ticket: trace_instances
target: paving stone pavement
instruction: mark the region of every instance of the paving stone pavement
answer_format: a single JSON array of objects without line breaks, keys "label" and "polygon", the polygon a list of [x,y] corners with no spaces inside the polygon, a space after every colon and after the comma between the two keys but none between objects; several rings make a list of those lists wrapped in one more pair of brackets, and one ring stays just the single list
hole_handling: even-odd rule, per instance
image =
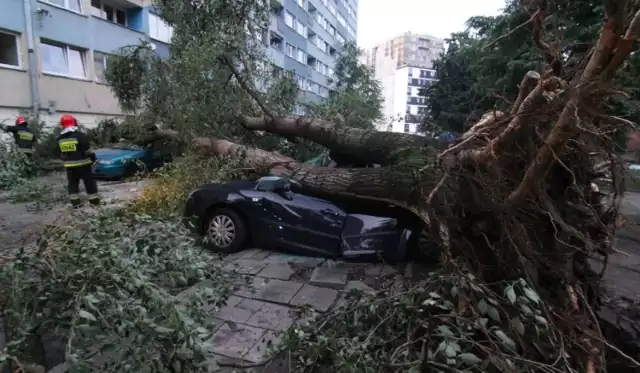
[{"label": "paving stone pavement", "polygon": [[270,346],[276,346],[280,341],[281,333],[299,321],[300,308],[309,306],[319,312],[326,312],[340,304],[345,294],[352,289],[357,289],[367,292],[375,290],[369,285],[373,277],[393,276],[398,271],[389,265],[359,264],[351,264],[322,259],[292,255],[256,249],[251,249],[225,257],[225,269],[248,277],[223,308],[211,314],[217,324],[210,341],[210,350],[215,361],[231,361],[239,363],[259,363],[264,361]]}]

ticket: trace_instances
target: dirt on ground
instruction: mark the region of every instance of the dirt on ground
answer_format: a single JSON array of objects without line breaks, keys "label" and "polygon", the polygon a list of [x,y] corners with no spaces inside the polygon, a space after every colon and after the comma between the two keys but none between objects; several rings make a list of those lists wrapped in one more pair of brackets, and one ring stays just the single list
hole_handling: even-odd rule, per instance
[{"label": "dirt on ground", "polygon": [[[61,204],[49,209],[39,209],[35,211],[30,208],[30,204],[22,203],[11,203],[8,193],[0,193],[0,254],[12,251],[22,246],[34,243],[45,225],[52,224],[66,211],[70,209],[69,205]],[[99,192],[106,205],[111,205],[136,198],[143,189],[145,182],[99,181]],[[66,186],[66,177],[61,172],[38,178],[38,184],[53,186],[56,192],[64,193]]]}]

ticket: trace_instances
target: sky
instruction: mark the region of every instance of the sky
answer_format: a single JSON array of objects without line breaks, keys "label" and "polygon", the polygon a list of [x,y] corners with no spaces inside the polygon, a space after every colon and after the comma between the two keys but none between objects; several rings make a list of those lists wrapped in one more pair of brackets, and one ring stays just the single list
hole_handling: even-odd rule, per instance
[{"label": "sky", "polygon": [[453,32],[460,31],[465,28],[464,21],[473,16],[480,15],[489,16],[496,15],[505,4],[505,0],[393,0],[389,1],[377,0],[358,0],[358,45],[363,49],[409,31],[415,33],[425,33],[440,38],[446,38]]}]

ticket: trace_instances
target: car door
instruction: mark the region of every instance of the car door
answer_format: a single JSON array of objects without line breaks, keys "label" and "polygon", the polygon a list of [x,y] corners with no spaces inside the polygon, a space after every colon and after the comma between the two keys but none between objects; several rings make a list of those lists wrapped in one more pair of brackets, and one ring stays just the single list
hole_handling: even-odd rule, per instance
[{"label": "car door", "polygon": [[148,170],[153,170],[163,165],[162,158],[162,149],[158,146],[154,143],[148,144],[144,149],[144,154],[142,160]]},{"label": "car door", "polygon": [[345,219],[347,214],[334,204],[328,201],[294,192],[262,192],[263,196],[257,201],[265,212],[263,221],[267,228],[268,235],[274,241],[269,243],[285,249],[303,253],[322,255],[339,255],[341,251],[341,234]]}]

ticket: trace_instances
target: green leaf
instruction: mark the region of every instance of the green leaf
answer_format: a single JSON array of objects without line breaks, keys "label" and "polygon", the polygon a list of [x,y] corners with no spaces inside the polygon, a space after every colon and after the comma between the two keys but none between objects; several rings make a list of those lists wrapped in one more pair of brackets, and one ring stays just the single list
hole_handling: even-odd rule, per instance
[{"label": "green leaf", "polygon": [[175,331],[174,329],[168,328],[161,326],[157,326],[153,329],[157,332],[163,334],[171,333]]},{"label": "green leaf", "polygon": [[495,321],[498,322],[500,321],[500,317],[499,312],[497,308],[492,306],[488,306],[487,311],[489,317]]},{"label": "green leaf", "polygon": [[528,287],[525,287],[523,290],[527,298],[536,303],[537,303],[541,300],[540,299],[537,293],[533,290]]},{"label": "green leaf", "polygon": [[455,357],[457,353],[457,352],[453,346],[449,343],[446,348],[445,351],[446,356],[449,357]]},{"label": "green leaf", "polygon": [[471,353],[463,353],[458,355],[458,358],[464,365],[469,366],[474,366],[482,362],[483,360],[476,356],[475,354]]},{"label": "green leaf", "polygon": [[488,305],[484,299],[481,299],[478,303],[478,310],[482,315],[486,314]]},{"label": "green leaf", "polygon": [[516,316],[517,317],[512,318],[510,322],[510,323],[512,326],[517,332],[521,336],[525,334],[525,327],[520,318]]},{"label": "green leaf", "polygon": [[530,307],[524,304],[521,304],[520,306],[521,310],[526,314],[524,315],[533,315],[533,312]]},{"label": "green leaf", "polygon": [[97,321],[97,318],[91,313],[85,310],[81,309],[78,313],[78,316],[85,319],[93,321]]},{"label": "green leaf", "polygon": [[441,325],[437,327],[438,332],[439,330],[440,335],[447,337],[452,337],[455,335],[447,325]]},{"label": "green leaf", "polygon": [[458,287],[454,286],[453,286],[450,291],[451,296],[454,298],[458,295]]},{"label": "green leaf", "polygon": [[513,351],[515,351],[515,350],[517,346],[515,342],[510,338],[507,335],[504,331],[500,330],[496,330],[494,333],[496,336],[505,347]]},{"label": "green leaf", "polygon": [[508,286],[505,291],[507,298],[511,303],[511,304],[515,304],[517,298],[513,286]]},{"label": "green leaf", "polygon": [[547,320],[543,317],[538,315],[535,315],[534,317],[537,322],[541,324],[547,326],[545,325],[549,325],[548,324]]}]

